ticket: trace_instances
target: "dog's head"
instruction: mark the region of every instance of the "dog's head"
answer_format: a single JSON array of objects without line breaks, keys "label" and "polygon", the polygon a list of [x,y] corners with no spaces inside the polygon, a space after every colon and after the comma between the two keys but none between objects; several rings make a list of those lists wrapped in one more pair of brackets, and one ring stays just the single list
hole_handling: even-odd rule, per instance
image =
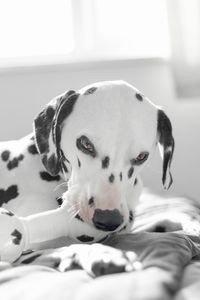
[{"label": "dog's head", "polygon": [[34,126],[36,143],[44,166],[51,175],[56,175],[60,173],[70,173],[67,194],[69,204],[82,220],[100,230],[111,231],[119,230],[133,219],[132,212],[140,191],[140,187],[138,175],[151,158],[158,144],[161,151],[163,162],[163,170],[162,181],[165,188],[169,188],[172,182],[170,168],[174,147],[174,142],[170,120],[162,110],[154,105],[134,87],[123,81],[97,83],[77,91],[69,91],[50,102],[47,106],[35,119]]}]

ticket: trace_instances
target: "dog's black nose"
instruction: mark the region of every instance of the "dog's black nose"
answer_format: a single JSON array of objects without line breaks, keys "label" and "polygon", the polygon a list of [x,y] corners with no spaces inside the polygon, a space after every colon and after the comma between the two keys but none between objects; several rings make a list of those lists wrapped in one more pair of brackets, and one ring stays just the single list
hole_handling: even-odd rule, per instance
[{"label": "dog's black nose", "polygon": [[123,217],[117,209],[111,210],[106,210],[96,209],[94,213],[93,218],[92,220],[96,228],[105,231],[113,231],[120,226],[123,222]]}]

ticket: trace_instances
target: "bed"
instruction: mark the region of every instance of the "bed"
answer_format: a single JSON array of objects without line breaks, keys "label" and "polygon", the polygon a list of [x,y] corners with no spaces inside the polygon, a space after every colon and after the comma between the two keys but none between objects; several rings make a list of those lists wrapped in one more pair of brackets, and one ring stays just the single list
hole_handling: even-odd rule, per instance
[{"label": "bed", "polygon": [[200,289],[200,205],[196,202],[188,198],[182,197],[175,197],[167,198],[145,191],[142,196],[136,212],[134,225],[131,233],[111,236],[102,243],[106,245],[127,251],[134,251],[137,255],[137,260],[142,263],[142,268],[131,272],[124,272],[95,277],[88,274],[85,270],[78,268],[68,271],[62,266],[66,264],[66,259],[65,252],[68,248],[71,241],[66,242],[66,245],[52,249],[25,254],[17,261],[13,265],[5,262],[0,262],[0,291],[1,299],[5,300],[18,299],[22,300],[45,299],[65,299],[86,300],[121,299],[125,300],[134,299],[163,299],[173,299],[180,300],[199,299]]}]

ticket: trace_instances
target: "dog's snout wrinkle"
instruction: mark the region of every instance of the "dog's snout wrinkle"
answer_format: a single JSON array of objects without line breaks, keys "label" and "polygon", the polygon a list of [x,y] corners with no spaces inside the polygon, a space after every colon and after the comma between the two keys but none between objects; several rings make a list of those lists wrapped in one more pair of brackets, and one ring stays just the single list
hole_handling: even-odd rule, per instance
[{"label": "dog's snout wrinkle", "polygon": [[105,231],[113,231],[119,227],[123,222],[123,217],[120,213],[120,211],[116,209],[112,210],[106,210],[96,209],[93,216],[92,220],[96,228]]}]

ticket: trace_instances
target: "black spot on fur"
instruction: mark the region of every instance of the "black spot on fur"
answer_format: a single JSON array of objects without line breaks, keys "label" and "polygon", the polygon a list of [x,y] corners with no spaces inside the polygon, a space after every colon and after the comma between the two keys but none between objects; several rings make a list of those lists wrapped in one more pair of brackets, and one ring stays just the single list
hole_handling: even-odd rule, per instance
[{"label": "black spot on fur", "polygon": [[86,235],[80,235],[82,236],[78,236],[77,239],[82,242],[91,242],[95,239],[93,237]]},{"label": "black spot on fur", "polygon": [[22,235],[16,228],[11,234],[14,238],[12,240],[15,245],[19,245],[21,241],[22,237]]},{"label": "black spot on fur", "polygon": [[18,192],[18,188],[17,185],[12,185],[8,187],[6,191],[5,189],[0,189],[0,205],[1,207],[4,203],[8,203],[11,200],[16,198],[19,194]]},{"label": "black spot on fur", "polygon": [[132,166],[128,171],[128,178],[130,179],[132,177],[134,170],[134,168]]},{"label": "black spot on fur", "polygon": [[11,170],[17,167],[18,167],[20,160],[21,162],[24,158],[24,156],[25,155],[21,154],[17,157],[15,157],[7,163],[7,166],[8,170]]},{"label": "black spot on fur", "polygon": [[131,223],[133,220],[133,211],[131,209],[129,212],[129,222]]},{"label": "black spot on fur", "polygon": [[79,214],[76,214],[75,218],[83,222],[85,221],[80,217],[80,215]]},{"label": "black spot on fur", "polygon": [[29,145],[28,148],[28,152],[34,155],[39,153],[38,152],[38,151],[35,144],[31,144],[33,145]]},{"label": "black spot on fur", "polygon": [[90,88],[84,92],[84,95],[90,95],[94,93],[97,89],[97,87],[92,87]]},{"label": "black spot on fur", "polygon": [[136,93],[135,95],[137,99],[137,100],[142,101],[143,101],[143,97],[140,93]]},{"label": "black spot on fur", "polygon": [[18,157],[18,161],[22,161],[24,159],[24,155],[22,154],[21,153]]},{"label": "black spot on fur", "polygon": [[16,157],[14,158],[8,162],[7,167],[10,171],[11,170],[17,167],[19,162],[17,158]]},{"label": "black spot on fur", "polygon": [[62,197],[58,197],[56,200],[59,206],[61,206],[63,204],[63,200]]},{"label": "black spot on fur", "polygon": [[91,207],[94,203],[94,197],[91,197],[88,202],[88,203]]},{"label": "black spot on fur", "polygon": [[105,168],[103,169],[108,168],[110,159],[107,155],[102,161],[102,168]]},{"label": "black spot on fur", "polygon": [[138,181],[137,177],[136,179],[135,177],[134,185],[137,185]]},{"label": "black spot on fur", "polygon": [[121,171],[119,177],[120,175],[120,181],[122,181],[123,177],[122,178],[122,173]]},{"label": "black spot on fur", "polygon": [[157,225],[155,228],[154,232],[166,232],[166,228],[162,225]]},{"label": "black spot on fur", "polygon": [[53,176],[52,176],[48,173],[44,171],[40,172],[40,175],[41,179],[49,182],[54,181],[59,181],[60,180],[60,176],[59,175]]},{"label": "black spot on fur", "polygon": [[9,159],[10,155],[10,151],[8,150],[6,150],[2,152],[1,157],[3,161],[7,161]]},{"label": "black spot on fur", "polygon": [[21,262],[23,264],[27,264],[31,263],[39,257],[42,255],[40,254],[36,254],[26,259]]},{"label": "black spot on fur", "polygon": [[78,162],[79,169],[81,167],[81,163],[79,159],[80,158],[77,158]]},{"label": "black spot on fur", "polygon": [[4,210],[6,211],[1,211],[1,214],[9,215],[10,216],[14,216],[14,214],[12,212],[8,211]]},{"label": "black spot on fur", "polygon": [[112,173],[109,177],[109,182],[112,183],[113,183],[115,178],[113,174]]}]

